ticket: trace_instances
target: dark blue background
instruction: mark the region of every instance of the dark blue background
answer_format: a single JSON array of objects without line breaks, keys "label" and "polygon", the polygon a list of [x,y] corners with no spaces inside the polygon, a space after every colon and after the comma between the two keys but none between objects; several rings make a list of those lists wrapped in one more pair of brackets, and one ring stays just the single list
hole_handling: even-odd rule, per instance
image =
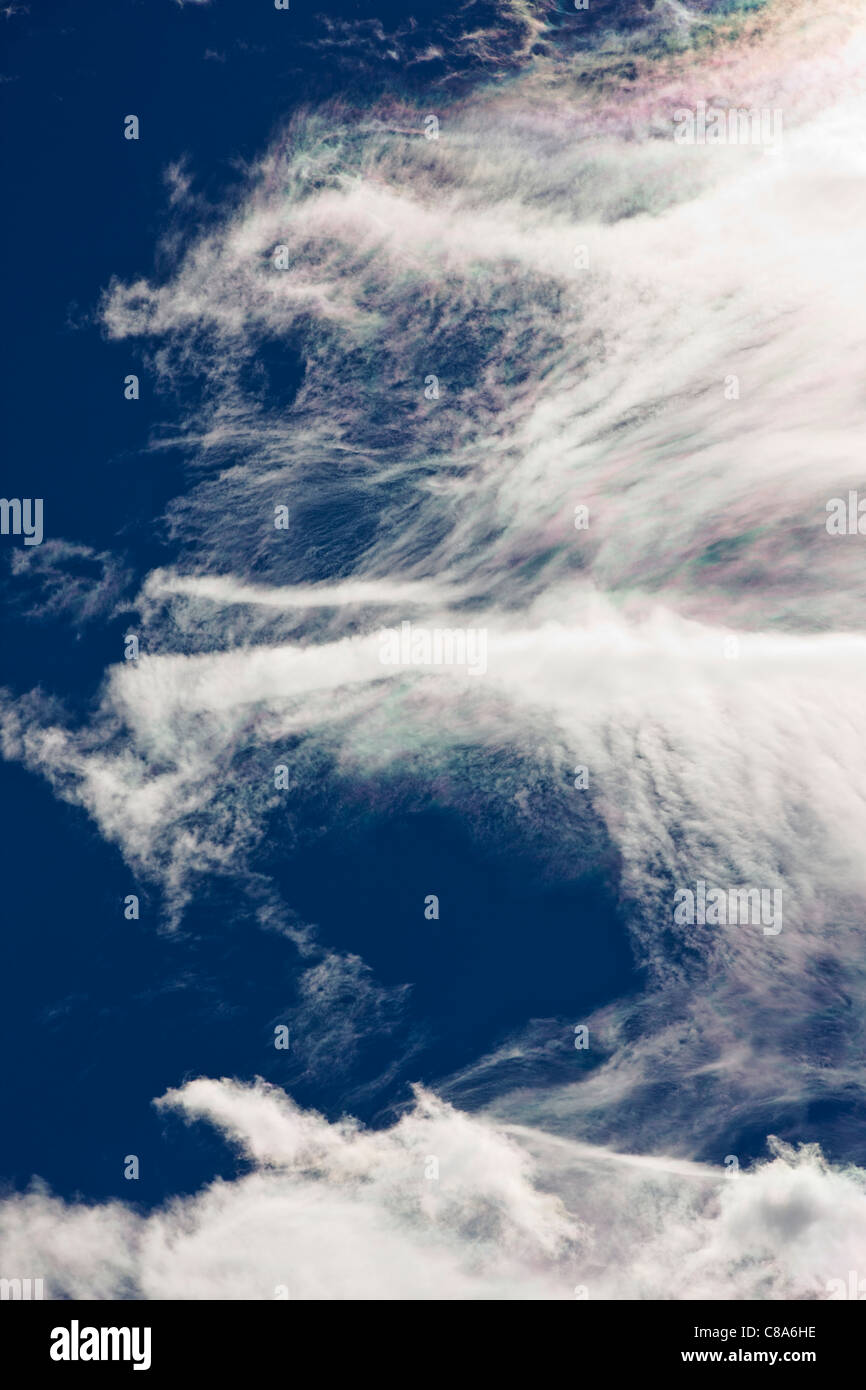
[{"label": "dark blue background", "polygon": [[[384,985],[414,984],[413,996],[393,1034],[363,1041],[348,1070],[341,1060],[304,1082],[293,1057],[273,1050],[273,1028],[294,1000],[300,957],[287,938],[257,929],[242,885],[222,880],[202,887],[178,934],[161,932],[161,903],[138,883],[82,810],[59,801],[40,777],[0,763],[0,793],[6,813],[0,847],[3,917],[0,1011],[2,1177],[20,1189],[37,1173],[65,1196],[118,1196],[147,1205],[236,1167],[233,1159],[203,1125],[190,1130],[152,1110],[150,1099],[196,1075],[286,1080],[299,1101],[338,1115],[346,1105],[377,1123],[408,1096],[408,1081],[436,1078],[473,1059],[505,1030],[605,998],[629,979],[629,957],[603,881],[539,885],[530,857],[492,866],[453,813],[432,803],[384,818],[357,817],[289,856],[274,822],[258,867],[273,875],[287,904],[318,927],[324,944],[361,955]],[[322,15],[364,18],[388,7],[295,5],[287,15],[262,2],[179,7],[167,0],[112,0],[108,3],[33,3],[32,13],[0,21],[3,131],[1,180],[8,197],[2,223],[6,343],[3,365],[4,496],[44,497],[46,537],[78,542],[118,556],[128,571],[128,597],[151,566],[174,558],[159,522],[164,505],[184,487],[180,455],[144,452],[150,434],[171,422],[172,401],[154,399],[144,373],[139,403],[123,400],[123,377],[141,371],[136,342],[111,343],[96,323],[96,307],[110,277],[155,279],[171,270],[155,261],[155,243],[171,223],[162,171],[185,155],[198,192],[218,208],[238,184],[236,160],[256,158],[297,103],[339,93],[360,102],[379,85],[410,96],[420,80],[383,57],[376,40],[339,53],[317,51]],[[25,575],[8,575],[9,537],[3,539],[2,684],[15,695],[39,686],[63,699],[70,719],[86,718],[108,665],[119,660],[126,618],[83,624],[25,617],[38,592]],[[451,24],[448,8],[423,4],[415,47],[426,45],[429,27]],[[424,922],[418,884],[435,885],[444,906],[440,923]],[[140,922],[123,919],[123,897],[134,890],[143,896]],[[138,1184],[121,1177],[128,1152],[142,1160]],[[140,116],[141,140],[123,139],[123,117]],[[551,1032],[567,1059],[572,1038],[554,1021]],[[375,1079],[404,1053],[407,1060],[385,1086]],[[335,808],[310,806],[311,824],[321,824]],[[426,82],[443,76],[442,64],[424,69]],[[477,5],[465,24],[491,13]]]},{"label": "dark blue background", "polygon": [[[285,905],[318,926],[323,944],[362,956],[383,986],[413,985],[409,1006],[390,1034],[371,1034],[351,1061],[303,1078],[293,1055],[274,1052],[273,1027],[294,1003],[301,960],[290,940],[258,929],[244,884],[219,879],[203,886],[177,934],[160,931],[162,904],[139,884],[81,809],[59,802],[44,780],[5,762],[0,767],[4,823],[0,846],[3,922],[0,967],[1,1177],[20,1189],[37,1173],[65,1196],[119,1196],[148,1205],[235,1169],[235,1161],[203,1125],[190,1130],[152,1110],[150,1099],[196,1075],[266,1076],[331,1116],[348,1108],[374,1124],[391,1119],[413,1080],[434,1081],[465,1065],[529,1019],[547,1019],[559,1073],[589,1064],[571,1045],[570,1028],[595,1004],[634,989],[637,983],[617,909],[615,856],[594,877],[552,880],[519,845],[504,856],[478,844],[454,811],[416,793],[384,814],[310,798],[308,824],[329,829],[288,851],[275,815],[254,870],[270,876]],[[136,342],[109,343],[95,320],[98,301],[111,277],[158,279],[171,270],[155,261],[157,241],[171,223],[162,172],[185,155],[197,191],[216,209],[238,188],[237,160],[257,157],[297,104],[338,94],[360,104],[381,88],[409,98],[447,76],[472,80],[472,59],[402,70],[369,29],[345,49],[320,49],[324,17],[406,21],[404,4],[302,5],[277,13],[267,1],[178,7],[169,0],[39,3],[30,13],[0,20],[2,143],[2,257],[6,335],[2,368],[3,496],[45,498],[45,534],[113,553],[127,570],[130,601],[147,570],[175,558],[159,522],[165,503],[185,487],[181,455],[144,448],[153,432],[171,426],[172,401],[154,398],[145,374],[140,402],[123,400],[123,377],[140,369]],[[0,624],[0,682],[16,696],[38,686],[64,699],[70,719],[86,718],[108,665],[120,659],[125,617],[83,625],[27,619],[28,579],[7,570],[14,538],[5,537],[0,560],[4,604]],[[483,23],[492,7],[423,4],[409,50]],[[762,1149],[765,1127],[729,1142],[741,1154]],[[132,1152],[142,1159],[140,1182],[123,1181],[123,1158]],[[425,892],[441,896],[440,922],[422,920]],[[142,920],[124,920],[123,897],[142,894]],[[133,112],[142,120],[140,141],[123,139],[123,118]],[[817,1115],[805,1129],[819,1137],[826,1115]],[[803,1116],[776,1116],[776,1133]],[[385,1084],[378,1079],[397,1057],[401,1065]],[[508,76],[507,56],[487,76]]]}]

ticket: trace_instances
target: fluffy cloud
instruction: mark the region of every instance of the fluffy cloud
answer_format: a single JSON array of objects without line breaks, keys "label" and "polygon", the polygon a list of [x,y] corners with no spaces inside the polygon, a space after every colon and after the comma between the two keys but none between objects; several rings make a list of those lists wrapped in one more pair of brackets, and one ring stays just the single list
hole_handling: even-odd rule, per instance
[{"label": "fluffy cloud", "polygon": [[[102,309],[108,334],[144,340],[155,376],[186,402],[177,437],[191,456],[191,486],[169,511],[177,562],[147,577],[138,600],[143,658],[108,671],[99,708],[76,728],[40,696],[3,702],[3,748],[86,809],[144,879],[161,885],[174,924],[204,873],[247,874],[274,807],[273,764],[286,758],[297,800],[320,786],[366,788],[386,808],[398,773],[457,809],[483,839],[488,821],[589,869],[617,857],[615,895],[647,987],[589,1018],[597,1063],[579,1083],[557,1070],[536,1024],[439,1088],[458,1103],[485,1101],[489,1116],[468,1118],[426,1093],[392,1131],[328,1125],[275,1092],[201,1079],[163,1102],[219,1125],[257,1164],[255,1172],[142,1219],[120,1207],[69,1209],[39,1190],[2,1207],[9,1236],[41,1254],[60,1290],[137,1288],[146,1296],[270,1296],[278,1283],[300,1296],[568,1297],[583,1282],[595,1297],[811,1297],[863,1260],[862,1174],[786,1148],[735,1182],[692,1160],[724,1155],[729,1134],[798,1125],[814,1100],[863,1104],[865,744],[859,726],[864,667],[862,537],[827,535],[826,501],[861,485],[863,341],[852,285],[859,284],[866,50],[855,12],[794,7],[719,55],[642,60],[636,82],[574,84],[561,56],[443,108],[435,141],[417,109],[302,112],[253,174],[246,199],[192,244],[163,282],[110,285]],[[327,998],[355,982],[358,1006],[339,1028],[390,1032],[402,992],[379,989],[357,957],[341,957],[298,922],[286,927],[307,957],[303,1005],[310,1075],[329,1044]],[[673,891],[696,881],[782,889],[785,926],[771,939],[754,927],[673,929]],[[486,675],[382,666],[378,631],[403,621],[486,630]],[[782,146],[683,147],[672,140],[673,111],[700,99],[783,109]],[[443,1159],[439,1185],[423,1179],[421,1151]],[[266,926],[283,919],[276,892],[260,913]],[[274,505],[290,505],[289,532],[274,531]],[[576,762],[591,770],[585,794],[570,784]]]},{"label": "fluffy cloud", "polygon": [[490,1299],[827,1297],[829,1280],[847,1278],[866,1256],[866,1206],[862,1173],[830,1168],[816,1149],[778,1150],[769,1160],[734,1178],[697,1164],[623,1156],[516,1126],[507,1128],[460,1113],[423,1091],[393,1129],[367,1132],[349,1120],[331,1126],[318,1115],[299,1111],[281,1092],[265,1086],[198,1080],[164,1096],[158,1105],[216,1126],[252,1166],[252,1171],[142,1217],[118,1203],[92,1208],[65,1204],[38,1187],[0,1206],[0,1236],[8,1266],[41,1271],[49,1297],[192,1299]]}]

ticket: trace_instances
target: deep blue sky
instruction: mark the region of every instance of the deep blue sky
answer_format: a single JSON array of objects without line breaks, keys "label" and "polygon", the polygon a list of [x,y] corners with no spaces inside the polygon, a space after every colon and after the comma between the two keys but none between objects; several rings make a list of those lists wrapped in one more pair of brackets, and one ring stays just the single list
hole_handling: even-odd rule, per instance
[{"label": "deep blue sky", "polygon": [[[326,58],[311,45],[323,32],[320,7],[297,4],[289,14],[251,3],[176,6],[169,0],[121,0],[83,4],[69,1],[1,19],[2,186],[8,195],[1,229],[7,352],[3,364],[4,496],[44,498],[46,535],[113,553],[128,568],[130,597],[145,571],[172,554],[160,535],[159,512],[184,485],[180,457],[143,452],[150,432],[171,418],[171,401],[153,399],[145,374],[138,404],[123,400],[123,376],[140,369],[134,344],[109,343],[95,322],[95,308],[109,279],[159,275],[154,247],[169,224],[163,170],[183,155],[199,191],[220,206],[238,178],[237,161],[257,156],[297,102],[343,92],[361,99],[374,79],[401,91],[407,86],[392,63]],[[292,1079],[272,1045],[273,1027],[292,998],[297,956],[289,942],[254,928],[241,889],[221,882],[193,907],[179,936],[159,933],[159,903],[144,896],[141,922],[123,920],[122,897],[142,888],[81,810],[60,803],[41,779],[3,762],[0,790],[7,813],[0,854],[5,909],[0,981],[3,1143],[0,1178],[21,1189],[36,1173],[64,1196],[119,1197],[149,1204],[233,1169],[233,1160],[203,1126],[191,1132],[153,1112],[150,1099],[195,1074]],[[360,953],[385,985],[416,982],[413,1006],[393,1041],[372,1041],[349,1069],[293,1089],[299,1100],[333,1112],[391,1061],[389,1047],[415,1053],[387,1090],[375,1089],[358,1111],[373,1121],[406,1097],[408,1080],[433,1080],[479,1055],[503,1030],[607,997],[629,979],[628,953],[601,884],[540,885],[528,860],[492,870],[457,823],[433,808],[385,821],[336,826],[308,858],[284,858],[276,826],[262,866],[279,876],[289,903],[336,949]],[[40,685],[82,714],[120,651],[125,618],[85,626],[25,618],[35,596],[26,578],[7,573],[13,538],[3,538],[2,684],[17,695]],[[418,882],[435,883],[448,909],[448,925],[415,930]],[[134,1186],[121,1177],[125,1154],[139,1154],[142,1178]],[[142,122],[139,142],[123,139],[123,118],[133,112]],[[334,18],[383,12],[352,4],[327,10]],[[604,929],[575,935],[575,915]],[[447,11],[428,5],[434,24]]]},{"label": "deep blue sky", "polygon": [[[415,795],[384,816],[313,801],[305,808],[310,824],[328,827],[313,849],[288,853],[275,821],[255,868],[273,877],[287,907],[320,926],[323,943],[362,956],[383,986],[413,985],[412,1004],[392,1036],[371,1038],[352,1061],[300,1083],[288,1058],[272,1049],[273,1025],[294,1001],[299,961],[292,943],[257,929],[242,884],[212,883],[173,938],[160,932],[160,903],[144,896],[141,922],[123,920],[122,897],[142,888],[81,810],[58,801],[45,782],[13,764],[0,763],[0,794],[6,813],[0,852],[4,905],[0,991],[3,1137],[0,1178],[20,1188],[36,1173],[65,1196],[119,1196],[149,1204],[233,1169],[233,1159],[203,1125],[191,1131],[155,1114],[149,1101],[190,1076],[263,1075],[286,1084],[299,1101],[333,1115],[348,1107],[375,1123],[405,1100],[410,1080],[435,1081],[480,1056],[505,1033],[530,1019],[579,1019],[592,1005],[632,989],[636,980],[615,902],[616,858],[596,880],[549,882],[529,855],[512,850],[495,864],[453,815]],[[141,370],[135,341],[110,343],[96,323],[96,306],[111,277],[159,279],[158,241],[172,224],[162,175],[169,164],[184,157],[198,193],[219,210],[240,181],[239,163],[259,156],[298,104],[335,96],[361,104],[380,89],[418,96],[421,78],[401,71],[371,28],[345,49],[322,49],[326,18],[406,17],[403,4],[301,4],[279,13],[265,0],[180,7],[171,0],[36,3],[29,12],[0,18],[2,243],[6,348],[1,376],[5,497],[44,497],[46,535],[109,552],[127,572],[130,600],[147,570],[174,557],[158,523],[165,502],[184,489],[183,460],[170,452],[146,453],[151,433],[172,424],[172,401],[154,398],[145,373],[138,403],[123,400],[123,377]],[[0,683],[17,696],[39,686],[63,700],[72,719],[85,713],[109,665],[120,658],[126,617],[85,625],[27,619],[36,592],[27,578],[8,573],[15,539],[4,537],[0,557]],[[412,43],[420,50],[454,28],[448,6],[424,4]],[[774,1130],[819,1138],[828,1115],[815,1106],[807,1117],[772,1116]],[[418,884],[437,885],[448,921],[419,928]],[[582,1066],[559,1023],[551,1039],[558,1066]],[[133,1186],[121,1178],[126,1153],[142,1158],[142,1180]],[[739,1154],[762,1149],[764,1123],[737,1140]],[[407,1057],[387,1086],[369,1085],[397,1055]],[[123,118],[133,112],[142,122],[139,142],[123,139]],[[423,80],[435,83],[445,69],[427,64]],[[478,4],[464,23],[481,23],[486,7]],[[832,1117],[845,1130],[849,1120],[834,1105]]]}]

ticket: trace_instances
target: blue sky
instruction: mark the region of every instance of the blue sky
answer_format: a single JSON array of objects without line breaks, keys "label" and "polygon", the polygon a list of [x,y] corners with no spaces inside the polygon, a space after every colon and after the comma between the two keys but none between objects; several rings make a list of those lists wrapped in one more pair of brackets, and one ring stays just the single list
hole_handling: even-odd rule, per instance
[{"label": "blue sky", "polygon": [[[15,1267],[41,1269],[53,1297],[265,1297],[286,1283],[300,1298],[554,1298],[819,1297],[864,1256],[862,800],[862,538],[825,527],[830,499],[862,489],[859,319],[851,298],[863,188],[862,24],[827,7],[601,4],[308,7],[160,2],[10,6],[1,18],[6,352],[2,377],[6,498],[44,498],[43,544],[1,537],[4,938],[0,1010],[4,1054],[1,1237]],[[673,904],[700,881],[724,893],[778,893],[785,923],[678,921]],[[782,113],[775,126],[734,122],[720,145],[674,135],[699,102]],[[409,623],[420,645],[396,669],[383,662],[383,634]],[[467,633],[484,634],[485,669],[472,673],[458,655]]]}]

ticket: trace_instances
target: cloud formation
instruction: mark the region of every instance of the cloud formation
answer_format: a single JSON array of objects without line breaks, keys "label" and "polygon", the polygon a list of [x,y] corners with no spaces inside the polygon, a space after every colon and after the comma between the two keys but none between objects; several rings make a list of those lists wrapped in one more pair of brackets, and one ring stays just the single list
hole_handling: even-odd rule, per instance
[{"label": "cloud formation", "polygon": [[[218,1125],[256,1169],[144,1219],[121,1207],[67,1208],[40,1190],[4,1204],[1,1221],[56,1271],[54,1287],[151,1297],[268,1297],[282,1284],[296,1297],[569,1297],[583,1283],[594,1297],[815,1297],[864,1258],[862,1149],[840,1126],[831,1158],[785,1147],[735,1181],[719,1168],[735,1137],[799,1129],[813,1104],[833,1100],[863,1114],[865,746],[859,719],[866,653],[861,536],[828,534],[826,502],[861,487],[864,355],[857,300],[866,142],[866,46],[859,7],[771,9],[760,44],[750,18],[737,42],[693,50],[680,30],[704,23],[697,9],[660,5],[662,33],[635,42],[633,76],[616,75],[607,39],[587,48],[593,81],[575,82],[574,49],[564,44],[511,77],[428,109],[388,101],[361,113],[339,104],[299,113],[222,220],[191,239],[165,279],[108,286],[101,311],[110,338],[139,338],[155,380],[183,406],[154,448],[182,445],[189,457],[189,488],[168,509],[175,561],[146,577],[137,601],[142,657],[108,670],[98,706],[78,724],[40,693],[3,701],[3,748],[87,811],[143,879],[163,890],[167,922],[176,927],[204,874],[253,879],[277,807],[273,766],[285,762],[299,805],[326,784],[336,804],[347,787],[387,809],[402,778],[460,814],[484,843],[490,825],[583,872],[614,861],[610,911],[623,917],[645,988],[591,1014],[592,1063],[577,1082],[538,1021],[439,1086],[444,1097],[485,1112],[462,1114],[428,1092],[388,1131],[329,1125],[272,1090],[199,1079],[161,1102]],[[262,925],[280,925],[306,956],[300,1006],[311,1076],[339,1032],[393,1034],[405,990],[378,985],[360,958],[336,951],[260,880]],[[780,889],[785,928],[771,940],[752,927],[675,927],[674,892],[697,881]],[[404,621],[487,633],[486,673],[383,666],[378,633]],[[782,145],[682,146],[673,140],[674,111],[700,101],[783,110]],[[352,1018],[318,1006],[350,982],[359,997]],[[280,820],[286,853],[304,842],[302,816]],[[442,1159],[439,1186],[423,1177],[422,1150]],[[89,617],[75,586],[50,601]],[[590,771],[586,792],[572,785],[576,763]]]},{"label": "cloud formation", "polygon": [[277,1088],[200,1079],[162,1097],[159,1106],[214,1125],[240,1152],[251,1171],[141,1217],[118,1203],[94,1207],[62,1203],[38,1186],[0,1206],[0,1235],[10,1267],[47,1270],[46,1296],[75,1298],[401,1300],[680,1298],[829,1298],[833,1280],[862,1265],[866,1242],[866,1195],[861,1171],[829,1167],[815,1147],[797,1152],[776,1144],[772,1157],[736,1177],[697,1164],[620,1155],[516,1126],[504,1128],[462,1113],[420,1090],[411,1109],[389,1131],[365,1131],[349,1120],[330,1125],[315,1113],[303,1113]]}]

